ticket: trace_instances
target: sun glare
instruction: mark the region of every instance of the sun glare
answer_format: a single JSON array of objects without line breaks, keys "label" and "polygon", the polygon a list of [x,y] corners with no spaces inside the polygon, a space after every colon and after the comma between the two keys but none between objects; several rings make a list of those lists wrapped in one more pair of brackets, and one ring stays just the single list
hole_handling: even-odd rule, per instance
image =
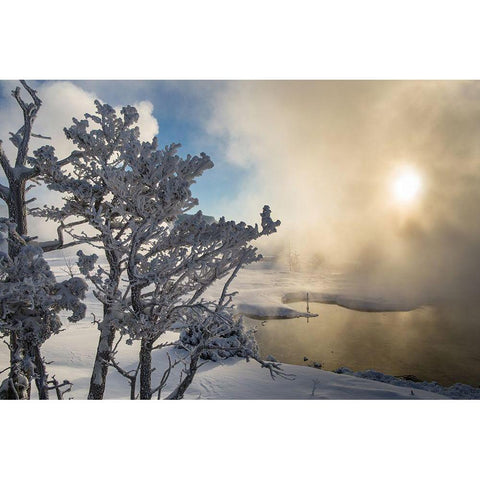
[{"label": "sun glare", "polygon": [[413,169],[409,168],[410,169],[405,169],[398,173],[395,178],[393,184],[393,192],[397,201],[404,203],[412,202],[418,195],[420,191],[422,182],[419,174]]}]

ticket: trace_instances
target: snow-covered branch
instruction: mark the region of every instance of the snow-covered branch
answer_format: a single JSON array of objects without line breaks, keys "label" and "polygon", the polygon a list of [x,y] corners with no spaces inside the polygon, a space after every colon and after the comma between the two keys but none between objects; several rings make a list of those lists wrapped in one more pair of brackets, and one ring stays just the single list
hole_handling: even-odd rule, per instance
[{"label": "snow-covered branch", "polygon": [[57,239],[52,241],[39,242],[39,245],[45,253],[54,250],[62,248],[66,248],[84,243],[83,240],[76,240],[71,242],[65,243],[64,240],[64,236],[63,232],[68,228],[72,228],[86,223],[86,220],[82,220],[76,221],[65,224],[62,221],[57,228]]}]

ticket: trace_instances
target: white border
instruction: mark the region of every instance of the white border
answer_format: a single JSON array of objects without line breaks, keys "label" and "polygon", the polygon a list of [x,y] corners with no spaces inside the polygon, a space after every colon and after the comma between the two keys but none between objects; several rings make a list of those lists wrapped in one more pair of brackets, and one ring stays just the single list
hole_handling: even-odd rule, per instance
[{"label": "white border", "polygon": [[[27,0],[2,4],[1,52],[2,78],[92,79],[384,79],[477,79],[480,73],[478,15],[474,1],[341,1],[332,2],[308,1],[182,1],[170,2],[84,0],[77,2]],[[478,402],[266,402],[185,402],[177,404],[125,402],[85,402],[52,403],[2,403],[2,436],[3,472],[46,478],[55,475],[95,478],[162,476],[213,478],[381,478],[466,477],[473,473],[475,453],[472,433],[479,430]]]}]

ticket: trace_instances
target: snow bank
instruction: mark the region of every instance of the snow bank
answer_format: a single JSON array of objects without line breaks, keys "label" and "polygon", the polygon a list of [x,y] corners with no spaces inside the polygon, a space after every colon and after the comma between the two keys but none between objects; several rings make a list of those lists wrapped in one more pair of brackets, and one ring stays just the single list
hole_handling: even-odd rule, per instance
[{"label": "snow bank", "polygon": [[334,372],[360,378],[373,380],[375,381],[408,388],[414,388],[439,394],[452,399],[480,399],[480,388],[475,388],[469,385],[458,383],[448,387],[444,387],[435,382],[417,382],[403,379],[372,370],[354,372],[346,367],[342,367]]},{"label": "snow bank", "polygon": [[280,399],[289,400],[328,399],[332,400],[349,399],[401,399],[405,400],[426,399],[446,399],[446,397],[436,393],[414,388],[397,386],[348,375],[342,375],[303,366],[283,365],[284,373],[296,375],[293,380],[281,378],[272,379],[267,371],[253,361],[247,362],[242,359],[229,359],[222,364],[212,365],[204,370],[200,370],[184,398],[189,399]]},{"label": "snow bank", "polygon": [[279,319],[287,319],[305,317],[315,317],[319,315],[317,314],[302,312],[286,307],[274,305],[265,305],[241,303],[236,306],[236,311],[240,314],[244,315],[256,320]]}]

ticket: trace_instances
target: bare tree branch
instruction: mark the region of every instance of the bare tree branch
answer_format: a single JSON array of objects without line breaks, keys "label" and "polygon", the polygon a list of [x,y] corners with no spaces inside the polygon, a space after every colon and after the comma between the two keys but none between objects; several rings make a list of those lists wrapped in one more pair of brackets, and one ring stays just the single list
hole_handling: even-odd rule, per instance
[{"label": "bare tree branch", "polygon": [[289,374],[284,372],[279,363],[275,362],[268,362],[263,360],[259,358],[254,358],[254,360],[258,362],[262,367],[268,369],[271,376],[274,380],[277,376],[286,379],[291,380],[295,380],[295,374]]},{"label": "bare tree branch", "polygon": [[83,240],[77,240],[64,244],[64,237],[63,233],[66,228],[71,228],[78,225],[85,224],[88,220],[80,220],[66,224],[61,222],[57,229],[57,240],[48,241],[44,242],[40,242],[39,245],[44,252],[48,252],[62,248],[66,248],[77,245],[83,243]]},{"label": "bare tree branch", "polygon": [[0,374],[4,373],[6,371],[10,370],[12,367],[13,366],[9,366],[5,368],[0,371]]},{"label": "bare tree branch", "polygon": [[124,336],[125,335],[120,335],[120,337],[113,348],[109,356],[108,361],[104,361],[106,365],[114,367],[121,375],[127,379],[130,385],[130,399],[134,401],[135,397],[136,382],[140,366],[140,362],[138,362],[136,369],[128,371],[122,368],[119,364],[115,359],[115,355],[117,354],[117,348]]},{"label": "bare tree branch", "polygon": [[151,391],[151,396],[155,395],[156,392],[157,394],[157,399],[160,400],[161,398],[161,394],[162,390],[166,384],[173,368],[182,361],[180,360],[182,359],[178,359],[172,364],[171,358],[168,352],[167,351],[168,365],[167,369],[164,372],[161,379],[160,383],[156,388]]},{"label": "bare tree branch", "polygon": [[37,109],[38,110],[42,104],[42,103],[38,96],[37,95],[37,91],[33,89],[27,84],[25,80],[20,80],[20,82],[30,95],[34,101],[35,105]]},{"label": "bare tree branch", "polygon": [[[64,380],[61,384],[55,379],[55,375],[53,375],[51,380],[46,383],[54,385],[50,387],[46,387],[50,390],[54,390],[56,391],[57,399],[59,400],[63,400],[64,395],[72,389],[73,385],[70,381],[66,380]],[[66,390],[62,391],[61,388],[64,387],[68,387]]]},{"label": "bare tree branch", "polygon": [[230,285],[233,280],[237,275],[239,271],[242,267],[243,266],[244,258],[245,255],[243,254],[240,259],[237,265],[228,279],[225,283],[217,306],[215,311],[219,311],[221,307],[222,307]]},{"label": "bare tree branch", "polygon": [[41,134],[37,134],[31,133],[31,136],[35,138],[50,140],[52,139],[51,137],[42,135]]},{"label": "bare tree branch", "polygon": [[0,139],[0,165],[2,168],[8,180],[11,181],[13,180],[13,170],[7,157],[5,153],[4,152],[2,145],[2,141]]},{"label": "bare tree branch", "polygon": [[21,139],[18,144],[17,151],[17,156],[15,164],[16,167],[25,166],[27,158],[29,142],[30,141],[32,126],[38,111],[42,103],[38,96],[36,91],[29,86],[24,80],[19,81],[32,98],[34,103],[25,103],[21,97],[20,92],[20,87],[18,87],[12,91],[12,95],[16,100],[23,112],[24,122],[23,131],[21,135]]},{"label": "bare tree branch", "polygon": [[2,184],[0,184],[0,198],[7,203],[10,195],[10,189]]}]

